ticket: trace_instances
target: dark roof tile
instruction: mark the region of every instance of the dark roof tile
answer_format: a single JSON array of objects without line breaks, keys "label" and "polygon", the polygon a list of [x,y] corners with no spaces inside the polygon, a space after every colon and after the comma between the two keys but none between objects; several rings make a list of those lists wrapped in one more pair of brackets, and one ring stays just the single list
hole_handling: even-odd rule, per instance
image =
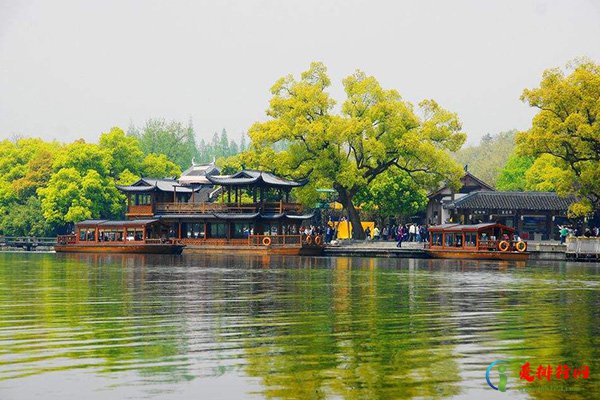
[{"label": "dark roof tile", "polygon": [[454,209],[480,209],[503,210],[529,210],[552,211],[565,211],[577,200],[573,197],[559,197],[555,192],[510,192],[488,191],[479,191],[471,193],[444,206],[445,208]]}]

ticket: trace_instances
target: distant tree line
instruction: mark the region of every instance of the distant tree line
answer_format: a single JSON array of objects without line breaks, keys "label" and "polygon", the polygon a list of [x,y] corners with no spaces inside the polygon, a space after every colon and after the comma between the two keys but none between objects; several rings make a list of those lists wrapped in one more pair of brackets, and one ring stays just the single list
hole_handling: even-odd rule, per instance
[{"label": "distant tree line", "polygon": [[165,155],[183,170],[190,166],[193,159],[198,163],[206,163],[218,159],[234,155],[247,149],[246,134],[242,135],[239,143],[229,137],[227,132],[224,128],[219,135],[216,131],[210,141],[201,140],[197,142],[191,119],[187,124],[176,121],[167,122],[163,119],[149,119],[142,127],[130,126],[127,134],[137,138],[144,154],[159,153]]}]

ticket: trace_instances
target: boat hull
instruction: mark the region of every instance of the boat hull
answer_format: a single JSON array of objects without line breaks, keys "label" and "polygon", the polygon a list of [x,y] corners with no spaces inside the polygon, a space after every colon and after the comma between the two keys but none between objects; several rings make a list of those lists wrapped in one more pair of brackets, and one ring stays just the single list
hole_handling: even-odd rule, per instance
[{"label": "boat hull", "polygon": [[245,246],[223,245],[188,245],[185,250],[186,254],[192,253],[195,254],[234,254],[257,255],[269,255],[318,256],[323,254],[323,247],[275,246]]},{"label": "boat hull", "polygon": [[490,260],[517,261],[527,261],[529,257],[528,252],[513,252],[491,251],[456,250],[451,250],[445,249],[443,250],[429,249],[425,251],[433,258],[454,259],[467,259]]},{"label": "boat hull", "polygon": [[68,253],[109,253],[132,254],[181,254],[185,246],[184,245],[168,244],[113,244],[109,245],[103,244],[88,244],[84,245],[78,244],[68,244],[64,245],[55,245],[55,252]]}]

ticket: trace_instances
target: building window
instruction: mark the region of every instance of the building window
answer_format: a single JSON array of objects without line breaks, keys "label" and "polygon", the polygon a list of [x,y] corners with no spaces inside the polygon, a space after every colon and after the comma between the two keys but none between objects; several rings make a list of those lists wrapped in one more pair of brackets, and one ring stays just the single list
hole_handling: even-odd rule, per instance
[{"label": "building window", "polygon": [[135,195],[134,196],[134,205],[147,205],[151,204],[151,196],[147,194],[137,194]]}]

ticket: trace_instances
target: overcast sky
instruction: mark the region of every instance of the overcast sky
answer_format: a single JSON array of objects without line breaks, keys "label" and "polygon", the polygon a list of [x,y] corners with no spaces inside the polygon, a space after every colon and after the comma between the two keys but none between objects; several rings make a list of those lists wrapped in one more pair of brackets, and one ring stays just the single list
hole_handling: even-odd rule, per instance
[{"label": "overcast sky", "polygon": [[112,1],[20,1],[0,0],[0,140],[17,134],[70,141],[80,137],[93,141],[112,126],[142,125],[147,118],[160,117],[184,121],[192,118],[198,136],[207,138],[224,128],[236,138],[256,120],[264,120],[271,86],[280,76],[292,73],[296,76],[314,61],[324,61],[334,84],[331,91],[338,102],[344,101],[340,80],[358,68],[376,77],[385,88],[395,88],[411,103],[432,97],[444,107],[458,113],[472,144],[483,135],[511,129],[527,129],[534,112],[518,99],[524,88],[537,86],[544,69],[564,65],[575,57],[586,56],[600,63],[600,0],[512,1],[307,1]]}]

